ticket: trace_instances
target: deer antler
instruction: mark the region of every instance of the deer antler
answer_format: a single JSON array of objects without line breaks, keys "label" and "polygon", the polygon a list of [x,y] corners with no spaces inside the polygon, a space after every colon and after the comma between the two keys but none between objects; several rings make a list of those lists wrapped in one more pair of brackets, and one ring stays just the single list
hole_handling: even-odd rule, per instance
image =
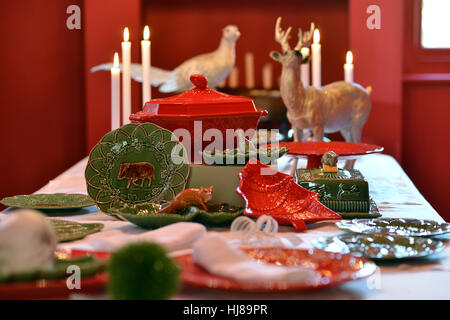
[{"label": "deer antler", "polygon": [[298,42],[295,48],[295,50],[301,50],[302,47],[310,47],[313,37],[313,33],[315,29],[315,25],[312,21],[310,28],[310,31],[306,31],[305,33],[302,33],[302,29],[300,28],[299,27],[298,38]]},{"label": "deer antler", "polygon": [[282,17],[278,17],[277,22],[276,20],[275,35],[275,40],[281,45],[283,53],[291,50],[288,41],[289,34],[291,30],[291,27],[288,28],[287,31],[283,31],[280,26]]}]

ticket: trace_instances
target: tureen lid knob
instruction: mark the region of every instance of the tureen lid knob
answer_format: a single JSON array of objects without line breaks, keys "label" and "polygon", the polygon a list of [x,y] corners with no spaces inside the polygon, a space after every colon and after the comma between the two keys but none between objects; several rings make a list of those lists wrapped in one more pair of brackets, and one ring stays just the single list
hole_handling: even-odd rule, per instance
[{"label": "tureen lid knob", "polygon": [[190,80],[191,82],[196,88],[201,89],[205,89],[207,86],[207,79],[202,75],[198,74],[194,74],[190,76]]}]

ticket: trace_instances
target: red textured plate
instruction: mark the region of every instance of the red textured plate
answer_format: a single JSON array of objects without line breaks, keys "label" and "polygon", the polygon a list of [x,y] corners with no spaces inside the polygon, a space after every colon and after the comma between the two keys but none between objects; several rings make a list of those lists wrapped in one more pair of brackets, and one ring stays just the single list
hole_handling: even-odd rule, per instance
[{"label": "red textured plate", "polygon": [[[72,294],[76,293],[83,294],[92,294],[104,292],[108,278],[106,273],[101,273],[94,276],[83,278],[81,278],[81,289],[73,289],[71,290],[67,288],[66,279],[44,280],[40,280],[29,282],[0,283],[0,299],[11,299],[9,300],[18,299],[22,300],[27,299],[62,299],[67,298]],[[75,258],[91,254],[95,256],[96,258],[104,260],[108,259],[110,254],[105,252],[93,252],[81,250],[61,250],[59,253],[66,254],[68,258]]]},{"label": "red textured plate", "polygon": [[306,230],[306,223],[327,220],[338,220],[342,217],[319,202],[317,193],[308,190],[298,185],[292,176],[276,171],[256,160],[256,162],[249,161],[242,171],[239,173],[240,183],[236,191],[245,200],[245,207],[244,214],[248,216],[257,217],[264,215],[271,215],[279,224],[286,225],[291,225],[298,230]]},{"label": "red textured plate", "polygon": [[370,144],[360,143],[354,143],[338,141],[334,141],[330,142],[280,142],[278,147],[285,147],[289,149],[288,155],[304,156],[308,158],[308,168],[317,168],[322,166],[320,161],[323,154],[329,151],[333,151],[337,153],[340,158],[345,157],[352,158],[373,153],[378,153],[383,151],[384,147]]},{"label": "red textured plate", "polygon": [[227,278],[212,274],[194,263],[190,254],[177,257],[176,260],[182,268],[181,275],[181,280],[183,284],[193,286],[222,290],[252,292],[276,292],[301,291],[319,289],[336,285],[347,281],[354,280],[369,276],[376,270],[376,265],[372,262],[363,258],[359,258],[348,254],[339,254],[316,249],[309,249],[261,248],[245,248],[244,251],[254,258],[265,263],[274,263],[286,266],[306,266],[313,267],[317,273],[318,277],[314,284],[308,284],[303,282],[299,283],[273,282],[240,282]]}]

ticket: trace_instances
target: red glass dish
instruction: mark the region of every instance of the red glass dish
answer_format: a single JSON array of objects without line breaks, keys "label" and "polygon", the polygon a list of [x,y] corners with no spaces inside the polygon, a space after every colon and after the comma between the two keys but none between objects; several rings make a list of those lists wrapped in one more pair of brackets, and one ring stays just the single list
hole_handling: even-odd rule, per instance
[{"label": "red glass dish", "polygon": [[[185,146],[189,153],[189,158],[193,163],[194,155],[198,155],[207,146],[211,144],[211,140],[204,141],[203,137],[205,132],[210,129],[216,129],[222,134],[223,142],[223,151],[227,148],[236,148],[236,145],[230,146],[226,146],[226,130],[231,129],[235,130],[240,129],[246,131],[250,129],[256,130],[260,118],[267,115],[267,110],[256,108],[252,99],[247,97],[234,96],[222,93],[207,87],[207,82],[206,78],[200,75],[191,75],[191,81],[196,87],[185,92],[171,97],[151,100],[145,104],[143,110],[130,116],[130,120],[135,123],[144,122],[152,122],[175,133],[180,140]],[[178,129],[186,129],[190,136],[189,141],[185,141],[187,137]]]},{"label": "red glass dish", "polygon": [[[0,299],[7,300],[5,299],[12,300],[18,299],[22,300],[27,299],[60,299],[67,298],[72,294],[94,294],[103,292],[105,290],[108,277],[106,273],[100,273],[91,277],[81,278],[81,289],[68,289],[66,279],[41,280],[26,282],[0,283]],[[81,250],[62,250],[61,252],[69,258],[75,258],[84,256],[90,254],[99,259],[106,260],[110,257],[110,253],[102,252],[93,252]]]},{"label": "red glass dish", "polygon": [[306,223],[324,220],[338,220],[342,217],[319,202],[317,193],[308,190],[298,185],[292,176],[276,171],[256,160],[253,162],[248,162],[244,169],[239,173],[240,183],[236,191],[245,201],[245,207],[244,214],[248,216],[257,217],[264,215],[271,215],[279,224],[286,225],[291,225],[298,230],[306,230]]},{"label": "red glass dish", "polygon": [[379,153],[383,151],[383,147],[375,145],[363,143],[354,143],[338,141],[333,141],[329,142],[280,142],[278,147],[285,147],[289,149],[288,155],[305,156],[308,161],[307,168],[322,168],[321,159],[322,155],[329,151],[333,151],[337,153],[341,159],[348,159],[373,153]]},{"label": "red glass dish", "polygon": [[318,280],[310,284],[302,282],[298,283],[274,282],[240,282],[210,273],[193,262],[192,255],[188,254],[174,258],[182,268],[180,277],[183,284],[193,286],[206,288],[232,291],[253,292],[281,292],[314,290],[334,286],[347,281],[354,280],[369,276],[376,270],[376,265],[372,262],[363,258],[356,257],[349,254],[339,254],[316,249],[309,249],[263,248],[245,248],[244,251],[252,257],[265,263],[272,263],[287,266],[313,266],[318,276]]}]

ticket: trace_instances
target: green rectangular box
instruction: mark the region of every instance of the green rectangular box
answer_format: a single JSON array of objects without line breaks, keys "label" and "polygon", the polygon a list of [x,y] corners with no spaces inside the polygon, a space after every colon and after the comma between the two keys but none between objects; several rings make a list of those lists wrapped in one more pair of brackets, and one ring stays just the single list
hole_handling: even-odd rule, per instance
[{"label": "green rectangular box", "polygon": [[369,188],[368,184],[361,172],[355,169],[346,170],[340,169],[336,172],[325,172],[319,169],[297,169],[295,176],[296,182],[303,187],[319,194],[319,201],[332,210],[339,212],[369,212],[370,207]]}]

